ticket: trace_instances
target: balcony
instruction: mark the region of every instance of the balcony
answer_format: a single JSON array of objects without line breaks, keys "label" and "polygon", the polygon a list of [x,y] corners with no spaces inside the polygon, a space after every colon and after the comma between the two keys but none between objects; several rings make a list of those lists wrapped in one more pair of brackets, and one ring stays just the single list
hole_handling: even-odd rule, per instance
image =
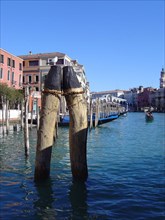
[{"label": "balcony", "polygon": [[29,72],[39,72],[39,66],[31,66],[29,67],[24,67],[23,71],[24,73]]}]

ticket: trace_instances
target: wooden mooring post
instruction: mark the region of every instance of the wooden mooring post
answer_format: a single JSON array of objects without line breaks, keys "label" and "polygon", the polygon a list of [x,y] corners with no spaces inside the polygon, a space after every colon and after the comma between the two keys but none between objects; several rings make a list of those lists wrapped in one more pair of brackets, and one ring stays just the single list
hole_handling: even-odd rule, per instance
[{"label": "wooden mooring post", "polygon": [[35,164],[35,172],[34,176],[35,180],[36,181],[48,178],[50,174],[50,166],[51,158],[52,146],[54,142],[54,138],[55,126],[57,119],[57,114],[59,107],[59,103],[61,91],[61,84],[62,76],[61,67],[59,66],[51,66],[51,68],[47,76],[42,97],[42,105],[40,119],[40,123],[38,132],[37,143],[36,155]]},{"label": "wooden mooring post", "polygon": [[73,179],[73,180],[80,181],[86,181],[88,176],[87,161],[86,155],[87,135],[88,126],[87,111],[87,103],[85,98],[83,95],[84,92],[82,87],[76,76],[76,74],[74,71],[73,67],[69,66],[67,66],[63,68],[63,88],[67,104],[69,111],[70,118],[69,131],[69,136],[70,154],[71,168]]},{"label": "wooden mooring post", "polygon": [[90,105],[89,109],[90,115],[90,125],[89,126],[91,130],[93,126],[93,110],[92,99],[90,99]]},{"label": "wooden mooring post", "polygon": [[21,101],[21,129],[23,129],[24,125],[24,101],[25,100]]},{"label": "wooden mooring post", "polygon": [[37,102],[36,107],[36,112],[37,126],[37,130],[39,130],[39,126],[40,116],[40,108],[38,104],[38,99],[35,101]]},{"label": "wooden mooring post", "polygon": [[24,139],[25,151],[25,155],[26,157],[29,156],[29,135],[28,120],[28,114],[29,98],[29,87],[27,87],[29,86],[25,87],[24,95],[25,103],[24,101],[25,107],[25,116],[24,131]]},{"label": "wooden mooring post", "polygon": [[[40,126],[38,132],[37,144],[35,166],[35,170],[34,177],[36,181],[48,178],[50,174],[50,167],[52,147],[56,137],[54,134],[56,134],[57,124],[57,114],[59,109],[59,105],[60,99],[62,92],[65,96],[66,100],[69,111],[70,118],[69,133],[70,157],[71,163],[71,168],[73,180],[86,181],[88,176],[87,161],[86,155],[87,135],[88,126],[87,113],[87,103],[85,98],[83,89],[76,75],[76,74],[71,66],[67,66],[63,68],[63,75],[62,74],[62,70],[60,66],[52,66],[49,72],[45,81],[45,85],[42,98],[42,104],[40,120]],[[64,80],[62,82],[62,75]],[[63,88],[63,91],[60,89]]]},{"label": "wooden mooring post", "polygon": [[4,137],[5,133],[5,126],[4,128],[5,122],[4,124],[5,120],[5,113],[4,115],[5,111],[5,107],[4,96],[1,96],[2,102],[2,133]]},{"label": "wooden mooring post", "polygon": [[33,118],[34,112],[33,112],[34,98],[32,94],[31,107],[31,118],[30,125],[30,129],[32,129],[33,125]]},{"label": "wooden mooring post", "polygon": [[6,117],[5,115],[6,125],[6,133],[8,136],[9,132],[9,99],[8,101],[6,97],[6,110],[5,108],[6,112],[5,113]]},{"label": "wooden mooring post", "polygon": [[99,109],[100,102],[98,98],[96,101],[96,105],[95,116],[95,127],[99,126],[98,125],[98,122],[100,114]]}]

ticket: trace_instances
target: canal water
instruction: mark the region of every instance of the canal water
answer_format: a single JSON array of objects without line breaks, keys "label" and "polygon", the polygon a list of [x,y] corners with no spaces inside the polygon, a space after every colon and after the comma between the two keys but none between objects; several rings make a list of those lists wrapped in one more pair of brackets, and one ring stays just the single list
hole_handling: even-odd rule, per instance
[{"label": "canal water", "polygon": [[154,113],[154,121],[150,122],[145,121],[144,113],[130,113],[125,117],[123,116],[116,120],[93,129],[88,134],[88,161],[89,177],[86,183],[73,183],[70,169],[68,133],[69,128],[59,128],[59,136],[53,148],[51,166],[51,179],[36,185],[33,180],[34,170],[36,139],[36,128],[30,129],[30,156],[26,160],[24,156],[23,135],[22,131],[10,131],[8,136],[0,137],[0,167],[1,171],[0,186],[0,219],[6,220],[10,219],[47,220],[55,220],[72,219],[77,220],[82,219],[125,220],[129,219],[134,220],[151,219],[155,220],[164,219],[165,215],[165,114],[161,113]]}]

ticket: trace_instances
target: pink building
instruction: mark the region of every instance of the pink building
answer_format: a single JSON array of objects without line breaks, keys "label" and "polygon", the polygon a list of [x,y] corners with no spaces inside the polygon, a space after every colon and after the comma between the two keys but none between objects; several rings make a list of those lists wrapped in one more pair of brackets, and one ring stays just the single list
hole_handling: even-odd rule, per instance
[{"label": "pink building", "polygon": [[22,89],[22,85],[23,71],[23,59],[20,58],[0,48],[0,83],[6,83],[9,87],[13,87],[16,89]]}]

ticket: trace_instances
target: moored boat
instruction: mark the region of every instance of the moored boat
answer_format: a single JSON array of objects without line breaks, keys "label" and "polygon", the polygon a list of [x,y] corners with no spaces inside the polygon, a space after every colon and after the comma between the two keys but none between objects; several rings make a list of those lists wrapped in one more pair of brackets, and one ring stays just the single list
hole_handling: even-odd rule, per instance
[{"label": "moored boat", "polygon": [[[112,121],[117,119],[118,117],[119,119],[119,114],[115,113],[117,114],[112,114],[108,116],[99,118],[98,121],[98,125],[101,125]],[[62,127],[65,126],[69,126],[70,118],[68,114],[66,115],[60,115],[60,118],[58,122],[58,126]],[[92,121],[93,126],[95,126],[95,117],[93,114]],[[36,125],[37,124],[37,120],[36,118],[34,119],[33,120],[32,124]],[[88,125],[90,125],[90,118],[88,118]],[[31,121],[31,119],[28,119],[28,122],[30,125]]]},{"label": "moored boat", "polygon": [[[103,117],[98,119],[98,125],[101,125],[109,122],[114,120],[118,118],[120,116],[117,114],[113,114],[106,117]],[[59,122],[58,123],[59,126],[69,126],[69,120],[70,122],[69,115],[64,115],[66,116],[61,117]],[[95,124],[95,116],[93,116],[92,119],[93,127]],[[90,118],[88,118],[88,125],[90,125]]]}]

